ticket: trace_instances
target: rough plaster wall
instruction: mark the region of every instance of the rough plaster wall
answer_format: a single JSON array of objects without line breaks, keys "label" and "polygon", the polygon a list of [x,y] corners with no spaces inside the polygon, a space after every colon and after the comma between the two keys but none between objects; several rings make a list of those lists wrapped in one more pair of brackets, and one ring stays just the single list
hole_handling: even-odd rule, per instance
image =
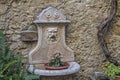
[{"label": "rough plaster wall", "polygon": [[[35,16],[41,11],[48,6],[52,6],[55,7],[60,10],[66,15],[69,20],[71,20],[71,24],[66,28],[66,41],[67,45],[75,51],[76,58],[75,56],[75,58],[78,63],[80,63],[81,67],[81,69],[78,75],[80,80],[88,80],[89,75],[93,72],[96,71],[101,71],[101,70],[103,63],[102,64],[103,56],[99,46],[96,34],[97,34],[97,26],[105,19],[109,12],[110,4],[109,5],[109,0],[21,0],[17,2],[13,2],[11,7],[9,4],[10,2],[9,1],[4,4],[0,2],[0,30],[4,32],[7,36],[8,41],[11,45],[11,49],[13,49],[18,52],[20,52],[25,56],[27,57],[27,55],[32,48],[36,46],[36,42],[30,42],[26,43],[21,41],[20,38],[21,37],[20,32],[29,28],[30,27],[32,27],[32,29],[36,30],[36,27],[32,22]],[[115,56],[118,60],[120,56],[120,17],[120,5],[119,7],[119,8],[116,21],[113,27],[108,35],[107,39],[106,39],[111,52],[113,56]],[[3,14],[9,5],[10,9],[8,9],[7,13]],[[120,0],[117,1],[119,1],[119,5],[120,4]]]}]

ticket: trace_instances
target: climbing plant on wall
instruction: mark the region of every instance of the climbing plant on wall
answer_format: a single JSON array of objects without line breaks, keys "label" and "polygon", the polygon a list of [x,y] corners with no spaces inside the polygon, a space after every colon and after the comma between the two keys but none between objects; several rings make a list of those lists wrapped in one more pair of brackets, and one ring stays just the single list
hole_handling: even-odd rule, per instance
[{"label": "climbing plant on wall", "polygon": [[108,61],[115,64],[116,65],[118,65],[117,59],[116,61],[115,58],[111,57],[110,54],[109,50],[106,43],[105,38],[106,37],[109,30],[111,26],[110,27],[111,23],[115,17],[117,12],[117,5],[118,1],[116,0],[110,0],[111,2],[111,8],[109,16],[99,25],[98,29],[98,33],[97,34],[99,42],[105,57],[105,61]]}]

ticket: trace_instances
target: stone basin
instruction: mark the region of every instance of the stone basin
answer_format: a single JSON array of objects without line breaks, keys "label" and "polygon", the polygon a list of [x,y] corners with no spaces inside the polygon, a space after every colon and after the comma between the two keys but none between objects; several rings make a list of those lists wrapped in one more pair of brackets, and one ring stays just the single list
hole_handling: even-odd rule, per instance
[{"label": "stone basin", "polygon": [[80,65],[78,63],[74,62],[69,62],[70,65],[68,69],[58,70],[49,70],[41,69],[37,68],[32,65],[29,65],[28,70],[30,73],[33,73],[37,75],[44,76],[59,76],[68,75],[76,73],[80,70]]}]

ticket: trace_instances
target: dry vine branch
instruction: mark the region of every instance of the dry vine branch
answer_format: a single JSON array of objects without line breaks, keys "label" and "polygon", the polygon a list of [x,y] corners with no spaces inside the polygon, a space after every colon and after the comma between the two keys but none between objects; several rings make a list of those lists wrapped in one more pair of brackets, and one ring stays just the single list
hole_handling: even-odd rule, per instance
[{"label": "dry vine branch", "polygon": [[97,34],[99,42],[105,57],[105,60],[109,60],[108,61],[115,64],[115,65],[119,65],[118,64],[117,60],[116,60],[110,56],[110,53],[107,46],[105,39],[106,36],[110,27],[110,24],[113,20],[116,15],[117,11],[117,0],[111,0],[111,7],[110,14],[101,24],[98,28],[98,33]]}]

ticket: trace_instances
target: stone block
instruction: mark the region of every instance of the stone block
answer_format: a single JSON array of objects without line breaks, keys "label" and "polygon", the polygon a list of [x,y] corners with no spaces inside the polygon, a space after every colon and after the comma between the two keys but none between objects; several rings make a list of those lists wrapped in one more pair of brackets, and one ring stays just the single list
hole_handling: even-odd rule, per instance
[{"label": "stone block", "polygon": [[103,74],[105,73],[99,72],[95,72],[90,76],[90,80],[111,80],[106,76],[108,75]]},{"label": "stone block", "polygon": [[37,37],[37,32],[35,31],[22,31],[21,34],[21,40],[26,42],[31,41],[37,41],[38,35]]}]

